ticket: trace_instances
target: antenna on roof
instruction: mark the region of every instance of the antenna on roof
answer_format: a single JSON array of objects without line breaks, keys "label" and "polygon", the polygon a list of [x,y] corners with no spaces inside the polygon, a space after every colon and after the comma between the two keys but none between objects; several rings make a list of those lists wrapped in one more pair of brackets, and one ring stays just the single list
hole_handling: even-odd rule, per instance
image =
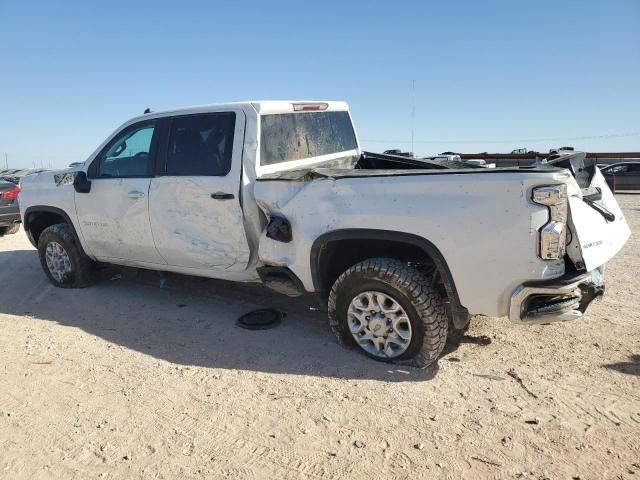
[{"label": "antenna on roof", "polygon": [[144,111],[144,114],[148,114],[153,112],[152,111],[150,108],[146,108]]}]

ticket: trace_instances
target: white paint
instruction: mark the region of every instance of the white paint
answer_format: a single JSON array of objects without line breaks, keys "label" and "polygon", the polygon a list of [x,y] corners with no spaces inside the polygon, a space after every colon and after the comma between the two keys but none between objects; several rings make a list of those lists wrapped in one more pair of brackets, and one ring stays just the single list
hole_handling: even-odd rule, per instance
[{"label": "white paint", "polygon": [[54,178],[56,174],[71,171],[75,169],[65,169],[54,172],[44,172],[23,177],[20,180],[21,191],[19,199],[21,214],[24,218],[25,211],[29,206],[42,205],[57,208],[67,213],[79,238],[84,251],[93,258],[95,258],[89,245],[86,241],[82,232],[76,212],[75,201],[75,191],[73,185],[56,186]]},{"label": "white paint", "polygon": [[568,248],[568,253],[574,261],[583,261],[586,269],[590,271],[604,264],[622,248],[630,236],[630,230],[623,213],[600,171],[596,168],[596,174],[592,182],[592,186],[600,188],[602,192],[602,199],[598,203],[604,206],[609,211],[615,215],[615,221],[609,222],[597,211],[582,201],[582,193],[575,182],[568,191],[570,206],[570,225],[576,234]]},{"label": "white paint", "polygon": [[341,152],[303,159],[262,166],[258,164],[256,168],[258,176],[289,170],[297,170],[305,168],[310,168],[324,162],[341,158],[355,156],[359,155],[359,150],[355,149],[350,151]]},{"label": "white paint", "polygon": [[[305,184],[298,182],[259,181],[255,188],[257,201],[266,208],[282,214],[292,221],[294,242],[286,244],[270,240],[263,234],[260,244],[260,259],[268,263],[282,264],[282,259],[289,258],[289,268],[296,273],[309,291],[313,290],[309,261],[312,242],[321,235],[334,230],[352,228],[380,229],[415,234],[431,241],[442,253],[449,266],[462,303],[473,313],[497,316],[507,315],[510,294],[523,282],[561,276],[564,272],[563,262],[541,260],[537,257],[538,239],[537,231],[547,220],[547,209],[528,201],[532,186],[558,183],[557,174],[550,172],[496,174],[480,170],[470,174],[450,174],[321,179]],[[298,193],[292,197],[292,185],[298,185]]]},{"label": "white paint", "polygon": [[[250,251],[245,231],[239,191],[245,128],[244,113],[241,108],[235,107],[231,109],[236,113],[236,125],[231,166],[229,173],[225,176],[163,176],[152,178],[149,193],[149,217],[156,248],[167,264],[179,267],[237,271],[245,271],[250,259]],[[234,199],[218,200],[211,197],[216,193],[229,193],[234,195]]]},{"label": "white paint", "polygon": [[[81,232],[92,253],[97,259],[116,258],[162,264],[166,263],[156,249],[149,221],[149,203],[148,195],[150,178],[101,178],[92,180],[91,192],[89,194],[75,193],[76,213]],[[133,191],[142,197],[131,198]],[[68,187],[74,193],[73,187]]]},{"label": "white paint", "polygon": [[[232,173],[225,177],[157,177],[149,181],[147,224],[144,220],[144,201],[126,199],[127,188],[121,186],[117,199],[111,198],[96,179],[89,194],[75,194],[72,186],[55,187],[51,171],[25,178],[21,198],[22,212],[30,205],[53,205],[66,211],[81,234],[81,243],[90,256],[121,264],[238,281],[257,281],[256,268],[264,264],[288,266],[301,280],[308,291],[313,291],[309,251],[319,235],[339,229],[363,228],[395,231],[418,235],[432,242],[442,253],[449,266],[462,303],[472,314],[507,315],[510,295],[523,282],[555,278],[565,273],[563,261],[542,261],[538,256],[538,229],[548,221],[547,208],[530,202],[532,187],[566,183],[573,196],[570,205],[574,241],[579,248],[569,251],[575,261],[582,258],[580,247],[594,243],[583,256],[589,269],[597,267],[613,256],[628,238],[628,228],[615,200],[598,173],[606,205],[619,219],[608,225],[600,215],[581,201],[577,184],[569,174],[550,171],[510,172],[492,173],[484,169],[465,174],[450,172],[416,174],[402,176],[386,171],[382,177],[324,178],[308,181],[255,180],[264,173],[312,166],[323,159],[317,157],[260,169],[259,114],[293,113],[292,101],[208,105],[145,115],[126,122],[94,152],[81,168],[85,170],[105,144],[123,128],[142,119],[220,111],[242,112],[245,122],[237,121],[236,139],[245,138],[234,146]],[[267,238],[264,232],[268,215],[280,212],[291,221],[294,241],[284,244]],[[217,191],[238,194],[234,201],[214,201],[208,197]],[[328,110],[347,110],[347,104],[329,101]],[[109,226],[105,237],[98,234],[101,222]],[[120,238],[112,225],[119,225],[125,232]]]}]

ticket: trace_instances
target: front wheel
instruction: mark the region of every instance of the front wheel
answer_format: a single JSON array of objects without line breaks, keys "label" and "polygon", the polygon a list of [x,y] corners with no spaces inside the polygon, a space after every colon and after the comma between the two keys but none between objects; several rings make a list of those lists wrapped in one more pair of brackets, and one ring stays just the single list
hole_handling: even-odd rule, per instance
[{"label": "front wheel", "polygon": [[341,344],[356,345],[367,355],[377,360],[411,365],[420,368],[427,367],[437,360],[446,343],[448,322],[442,297],[431,286],[429,280],[416,268],[398,260],[386,258],[376,258],[363,261],[350,268],[337,279],[330,293],[328,308],[330,325]]},{"label": "front wheel", "polygon": [[43,270],[53,285],[62,288],[82,288],[93,284],[93,262],[84,252],[76,239],[71,227],[66,224],[57,224],[46,228],[40,235],[38,243],[38,253]]}]

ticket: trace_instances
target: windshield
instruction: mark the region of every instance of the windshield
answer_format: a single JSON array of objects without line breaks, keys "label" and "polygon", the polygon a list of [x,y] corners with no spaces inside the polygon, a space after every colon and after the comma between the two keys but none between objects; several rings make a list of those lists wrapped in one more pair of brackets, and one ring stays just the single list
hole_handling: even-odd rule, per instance
[{"label": "windshield", "polygon": [[261,126],[260,165],[264,166],[325,155],[356,150],[357,146],[356,138],[348,111],[337,111],[335,112],[309,112],[261,115]]}]

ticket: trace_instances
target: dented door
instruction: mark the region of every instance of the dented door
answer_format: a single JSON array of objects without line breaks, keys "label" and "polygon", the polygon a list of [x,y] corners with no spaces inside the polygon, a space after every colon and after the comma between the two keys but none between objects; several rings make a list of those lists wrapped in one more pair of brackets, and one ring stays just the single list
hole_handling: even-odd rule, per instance
[{"label": "dented door", "polygon": [[159,134],[155,120],[135,123],[123,129],[107,144],[91,163],[88,169],[88,175],[91,180],[91,188],[89,192],[75,192],[75,202],[77,217],[82,234],[89,249],[96,258],[116,262],[139,262],[157,264],[165,263],[155,248],[149,222],[148,207],[148,191],[150,183],[150,169],[155,159]]},{"label": "dented door", "polygon": [[168,119],[166,148],[161,157],[158,175],[152,179],[149,193],[151,226],[156,247],[168,264],[185,268],[232,271],[243,271],[249,262],[250,253],[244,226],[240,195],[240,187],[245,118],[242,110],[228,111],[181,116]]}]

